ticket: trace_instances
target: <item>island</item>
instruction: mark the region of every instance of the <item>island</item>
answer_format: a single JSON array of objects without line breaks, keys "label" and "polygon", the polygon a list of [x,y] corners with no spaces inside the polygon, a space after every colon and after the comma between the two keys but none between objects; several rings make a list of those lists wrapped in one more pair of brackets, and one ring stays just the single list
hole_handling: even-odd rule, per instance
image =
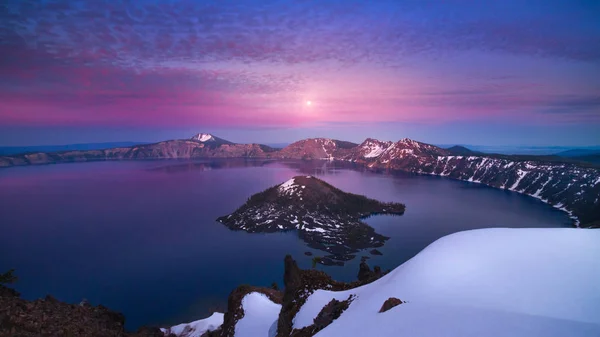
[{"label": "island", "polygon": [[246,203],[231,214],[220,217],[216,220],[233,230],[241,230],[253,233],[269,233],[281,231],[297,231],[300,238],[306,242],[310,247],[330,253],[318,262],[325,264],[335,264],[355,258],[353,254],[361,250],[383,246],[388,237],[377,233],[372,227],[362,221],[366,217],[378,214],[402,215],[405,210],[405,204],[390,202],[382,202],[359,195],[345,192],[313,176],[296,176],[283,183],[251,196]]}]

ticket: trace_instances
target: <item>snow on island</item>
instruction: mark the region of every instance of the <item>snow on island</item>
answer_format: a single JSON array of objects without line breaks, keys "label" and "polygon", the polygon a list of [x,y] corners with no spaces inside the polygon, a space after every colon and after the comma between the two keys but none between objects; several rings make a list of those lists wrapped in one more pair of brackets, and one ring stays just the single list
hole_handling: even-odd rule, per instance
[{"label": "snow on island", "polygon": [[341,264],[341,262],[355,257],[351,254],[363,249],[381,247],[388,238],[375,232],[373,228],[360,220],[372,214],[404,214],[405,206],[399,203],[384,203],[358,195],[344,192],[321,180],[310,176],[297,176],[281,184],[270,188],[263,192],[251,196],[247,202],[232,214],[216,219],[233,230],[242,230],[253,233],[297,230],[299,235],[310,247],[331,253],[323,261],[327,263]]}]

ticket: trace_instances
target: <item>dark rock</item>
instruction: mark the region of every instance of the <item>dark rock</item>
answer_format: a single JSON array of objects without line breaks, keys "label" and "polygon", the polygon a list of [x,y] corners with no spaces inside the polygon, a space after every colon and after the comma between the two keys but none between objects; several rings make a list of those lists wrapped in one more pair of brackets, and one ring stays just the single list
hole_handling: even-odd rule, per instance
[{"label": "dark rock", "polygon": [[[277,337],[286,337],[291,336],[298,337],[313,336],[316,331],[309,329],[293,330],[292,325],[293,319],[308,297],[318,289],[323,289],[333,291],[342,291],[352,289],[373,281],[377,278],[372,278],[366,281],[359,281],[348,283],[335,281],[328,275],[322,271],[312,269],[308,270],[300,270],[289,255],[284,261],[285,275],[294,275],[295,282],[287,282],[284,290],[282,307],[277,324]],[[291,287],[287,287],[288,283]]]},{"label": "dark rock", "polygon": [[42,299],[31,301],[21,299],[17,293],[6,287],[0,285],[0,337],[74,336],[130,337],[165,337],[159,328],[141,328],[136,332],[128,332],[124,330],[125,318],[122,314],[113,311],[101,305],[93,306],[89,304],[79,305],[64,303],[49,295]]},{"label": "dark rock", "polygon": [[371,258],[372,257],[366,256],[361,256],[361,262],[365,261]]},{"label": "dark rock", "polygon": [[359,267],[359,271],[357,277],[359,281],[365,281],[371,278],[373,272],[371,270],[367,263],[363,261],[363,262],[360,263]]},{"label": "dark rock", "polygon": [[365,261],[361,261],[360,265],[359,266],[359,271],[357,277],[360,282],[367,283],[373,282],[375,280],[380,278],[383,274],[380,267],[379,266],[375,266],[372,272],[370,268],[368,265]]},{"label": "dark rock", "polygon": [[292,257],[291,255],[286,255],[284,262],[284,285],[286,289],[294,289],[298,287],[301,283],[300,274],[300,269],[297,265],[296,261]]},{"label": "dark rock", "polygon": [[384,255],[379,251],[380,250],[374,249],[369,252],[373,255]]},{"label": "dark rock", "polygon": [[402,301],[396,298],[392,297],[390,297],[384,302],[379,312],[380,313],[386,312],[387,311],[394,307],[403,303]]},{"label": "dark rock", "polygon": [[58,302],[58,300],[52,296],[50,295],[46,295],[45,299],[44,300],[49,302],[54,303]]},{"label": "dark rock", "polygon": [[348,308],[354,297],[350,296],[347,300],[343,301],[339,301],[335,299],[332,300],[324,307],[322,309],[314,320],[314,324],[313,322],[315,332],[319,331],[323,329],[332,323],[335,319],[339,318],[344,311]]},{"label": "dark rock", "polygon": [[304,254],[307,256],[311,256],[314,254],[312,252],[308,251],[307,250]]},{"label": "dark rock", "polygon": [[130,334],[130,336],[128,337],[169,337],[173,336],[175,337],[177,335],[173,334],[165,335],[159,328],[155,327],[142,327],[137,330],[137,332]]},{"label": "dark rock", "polygon": [[373,270],[373,276],[377,278],[381,278],[379,277],[383,276],[383,274],[381,270],[380,266],[375,266]]},{"label": "dark rock", "polygon": [[0,284],[0,297],[17,297],[17,299],[20,295],[20,293],[13,289],[8,287],[6,287]]}]

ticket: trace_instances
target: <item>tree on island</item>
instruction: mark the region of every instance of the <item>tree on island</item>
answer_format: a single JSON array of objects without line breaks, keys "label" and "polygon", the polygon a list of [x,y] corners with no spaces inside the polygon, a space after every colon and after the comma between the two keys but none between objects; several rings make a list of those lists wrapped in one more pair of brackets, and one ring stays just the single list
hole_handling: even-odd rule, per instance
[{"label": "tree on island", "polygon": [[18,278],[13,274],[15,270],[13,269],[10,270],[2,274],[0,274],[0,285],[11,284],[16,282]]}]

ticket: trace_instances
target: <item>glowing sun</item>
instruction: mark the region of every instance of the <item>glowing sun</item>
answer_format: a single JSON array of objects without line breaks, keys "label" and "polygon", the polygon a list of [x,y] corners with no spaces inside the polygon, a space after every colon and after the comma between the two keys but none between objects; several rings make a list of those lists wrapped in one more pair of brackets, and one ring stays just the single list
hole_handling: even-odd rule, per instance
[{"label": "glowing sun", "polygon": [[309,106],[313,105],[312,104],[312,101],[308,100],[307,102],[306,100],[306,105]]}]

